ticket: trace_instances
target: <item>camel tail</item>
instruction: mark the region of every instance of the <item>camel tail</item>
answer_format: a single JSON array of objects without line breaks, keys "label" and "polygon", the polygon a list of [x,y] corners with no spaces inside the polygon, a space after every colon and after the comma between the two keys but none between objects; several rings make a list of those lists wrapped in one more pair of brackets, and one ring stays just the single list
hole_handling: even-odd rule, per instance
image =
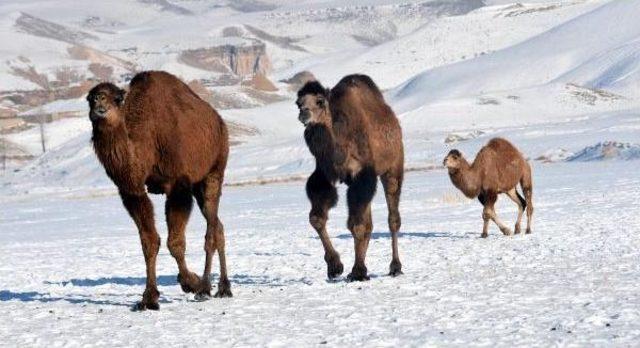
[{"label": "camel tail", "polygon": [[[532,171],[530,166],[528,162],[525,162],[526,167],[520,182],[521,187],[524,194],[524,198],[528,203],[530,198],[531,197],[526,197],[531,195],[532,193]],[[523,198],[519,196],[521,202]]]},{"label": "camel tail", "polygon": [[525,162],[526,165],[525,172],[520,182],[524,195],[524,199],[518,195],[520,200],[526,205],[527,221],[527,227],[526,232],[527,234],[531,233],[531,227],[533,210],[532,191],[533,186],[532,179],[532,171],[530,166],[528,162]]},{"label": "camel tail", "polygon": [[523,196],[516,190],[516,194],[521,203],[523,209],[527,207],[527,202]]}]

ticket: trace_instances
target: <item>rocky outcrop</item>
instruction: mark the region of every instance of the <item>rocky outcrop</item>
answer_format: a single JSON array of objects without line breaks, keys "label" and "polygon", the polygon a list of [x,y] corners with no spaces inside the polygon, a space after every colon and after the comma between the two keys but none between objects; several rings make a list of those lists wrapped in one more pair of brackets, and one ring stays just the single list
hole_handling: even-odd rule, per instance
[{"label": "rocky outcrop", "polygon": [[30,15],[26,13],[21,13],[20,17],[15,21],[15,26],[18,31],[37,36],[75,44],[81,43],[87,40],[97,40],[98,38],[91,34],[77,30]]},{"label": "rocky outcrop", "polygon": [[137,0],[142,3],[154,5],[158,7],[162,11],[171,12],[175,14],[182,15],[193,15],[193,12],[183,7],[173,4],[166,0]]},{"label": "rocky outcrop", "polygon": [[108,65],[112,67],[119,67],[129,72],[133,72],[138,70],[137,65],[128,61],[122,59],[90,47],[82,45],[74,45],[66,48],[70,58],[78,60],[85,60],[91,63]]},{"label": "rocky outcrop", "polygon": [[228,2],[227,6],[237,11],[249,13],[247,12],[257,12],[274,10],[278,6],[276,5],[256,0],[234,0]]},{"label": "rocky outcrop", "polygon": [[293,50],[303,52],[309,52],[302,47],[295,44],[301,39],[295,39],[290,37],[282,36],[278,36],[270,34],[258,28],[249,25],[245,25],[245,28],[253,35],[257,38],[264,41],[272,43],[276,45],[285,49]]},{"label": "rocky outcrop", "polygon": [[0,93],[0,102],[4,102],[5,100],[16,106],[17,110],[22,110],[28,108],[36,107],[55,100],[68,99],[74,99],[82,97],[95,85],[95,82],[90,79],[79,84],[66,87],[47,90],[43,89],[20,91],[8,91]]},{"label": "rocky outcrop", "polygon": [[566,159],[567,162],[584,162],[593,161],[616,160],[635,160],[640,159],[640,144],[612,141],[607,141],[603,142],[600,142],[592,146],[585,147],[585,148]]},{"label": "rocky outcrop", "polygon": [[250,87],[259,91],[270,92],[274,92],[279,90],[264,74],[258,73],[253,76],[250,80],[243,81],[242,84],[244,86]]},{"label": "rocky outcrop", "polygon": [[315,81],[316,79],[312,73],[308,71],[300,71],[290,78],[281,80],[279,81],[284,83],[289,84],[289,89],[293,91],[297,91],[299,89],[305,84],[310,81]]},{"label": "rocky outcrop", "polygon": [[232,27],[225,27],[222,31],[222,36],[225,37],[241,37],[244,35],[244,31],[242,28],[234,26],[230,26]]},{"label": "rocky outcrop", "polygon": [[185,64],[201,69],[211,71],[222,73],[232,73],[239,76],[250,76],[256,74],[268,74],[271,69],[271,64],[266,52],[266,47],[264,43],[258,42],[252,44],[240,45],[225,45],[206,48],[193,49],[184,51],[180,54],[179,60]]}]

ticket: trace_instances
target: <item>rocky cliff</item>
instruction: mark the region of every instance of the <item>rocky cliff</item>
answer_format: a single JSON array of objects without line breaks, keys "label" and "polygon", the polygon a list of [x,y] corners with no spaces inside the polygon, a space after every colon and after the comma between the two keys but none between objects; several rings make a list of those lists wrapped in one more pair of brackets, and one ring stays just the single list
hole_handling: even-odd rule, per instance
[{"label": "rocky cliff", "polygon": [[201,69],[211,71],[222,73],[232,73],[239,76],[248,76],[256,74],[266,74],[270,72],[271,68],[271,64],[266,52],[266,47],[264,43],[260,42],[256,42],[251,44],[235,45],[228,44],[219,46],[187,50],[182,52],[179,58],[182,63]]}]

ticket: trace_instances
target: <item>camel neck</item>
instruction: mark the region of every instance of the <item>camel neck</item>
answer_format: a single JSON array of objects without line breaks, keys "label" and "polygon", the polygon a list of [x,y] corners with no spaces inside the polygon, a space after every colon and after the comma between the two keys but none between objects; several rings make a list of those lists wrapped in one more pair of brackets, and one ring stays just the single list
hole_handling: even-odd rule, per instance
[{"label": "camel neck", "polygon": [[132,159],[133,155],[133,151],[131,143],[128,137],[128,132],[124,122],[115,126],[101,125],[94,125],[93,130],[93,135],[92,139],[94,149],[99,160],[103,165],[110,178],[116,182],[122,181],[121,179],[129,176],[131,172],[131,165],[136,162]]},{"label": "camel neck", "polygon": [[336,179],[335,163],[337,158],[336,147],[335,138],[331,127],[324,124],[314,124],[309,126],[305,129],[304,136],[305,140],[310,151],[316,159],[316,163],[318,168],[323,171],[326,176],[331,179]]},{"label": "camel neck", "polygon": [[473,198],[477,197],[480,193],[481,189],[481,181],[480,174],[477,169],[473,165],[469,165],[468,162],[464,161],[459,169],[455,170],[450,170],[449,174],[453,184],[464,193],[465,196],[469,198]]}]

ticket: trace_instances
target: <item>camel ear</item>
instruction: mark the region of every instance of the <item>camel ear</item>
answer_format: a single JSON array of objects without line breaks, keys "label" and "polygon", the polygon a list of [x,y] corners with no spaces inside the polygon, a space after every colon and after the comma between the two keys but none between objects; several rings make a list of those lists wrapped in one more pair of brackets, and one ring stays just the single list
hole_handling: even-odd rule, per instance
[{"label": "camel ear", "polygon": [[94,87],[93,89],[89,91],[86,97],[86,99],[89,103],[90,102],[95,99],[96,92]]},{"label": "camel ear", "polygon": [[123,103],[125,98],[126,92],[124,89],[118,89],[118,90],[115,96],[114,100],[119,107],[122,106]]}]

